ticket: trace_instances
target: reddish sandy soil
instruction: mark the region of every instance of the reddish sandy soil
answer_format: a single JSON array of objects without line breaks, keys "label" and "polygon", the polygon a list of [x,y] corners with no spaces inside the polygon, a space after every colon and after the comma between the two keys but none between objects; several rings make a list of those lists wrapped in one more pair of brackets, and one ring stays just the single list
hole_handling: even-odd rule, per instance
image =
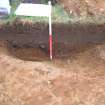
[{"label": "reddish sandy soil", "polygon": [[[0,105],[105,105],[105,44],[90,46],[89,45],[86,49],[87,46],[80,48],[79,47],[80,51],[78,51],[74,50],[72,54],[69,52],[67,53],[71,54],[65,59],[55,59],[52,61],[45,60],[43,61],[25,61],[16,57],[8,49],[8,46],[6,42],[1,40],[0,43]],[[18,54],[19,55],[21,56],[20,51],[24,52],[22,47],[21,51],[15,50]],[[27,53],[27,58],[33,57],[28,53]],[[30,52],[28,48],[27,52]],[[33,51],[32,47],[30,50]],[[26,48],[25,51],[26,52]]]},{"label": "reddish sandy soil", "polygon": [[83,15],[81,16],[94,15],[98,15],[96,16],[100,15],[101,16],[105,11],[105,1],[103,0],[57,0],[61,3],[59,4],[62,4],[65,9],[66,11],[67,9],[68,14],[72,15],[70,14],[72,14],[76,16],[80,16]]}]

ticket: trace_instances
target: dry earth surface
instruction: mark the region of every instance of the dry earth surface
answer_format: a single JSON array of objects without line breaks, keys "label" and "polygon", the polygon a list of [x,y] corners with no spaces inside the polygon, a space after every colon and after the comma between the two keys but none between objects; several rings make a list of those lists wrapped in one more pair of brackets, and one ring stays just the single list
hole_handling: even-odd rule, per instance
[{"label": "dry earth surface", "polygon": [[[95,45],[84,50],[83,49],[79,52],[74,51],[73,55],[70,52],[70,57],[69,57],[65,59],[55,59],[52,61],[48,61],[48,60],[37,62],[39,61],[25,61],[15,57],[9,52],[7,43],[6,42],[1,40],[0,43],[0,105],[105,105],[105,44],[97,45]],[[30,57],[30,55],[27,56]]]},{"label": "dry earth surface", "polygon": [[69,14],[73,14],[77,16],[77,15],[81,16],[80,15],[84,16],[89,15],[103,15],[101,14],[105,13],[105,0],[58,0],[68,12]]}]

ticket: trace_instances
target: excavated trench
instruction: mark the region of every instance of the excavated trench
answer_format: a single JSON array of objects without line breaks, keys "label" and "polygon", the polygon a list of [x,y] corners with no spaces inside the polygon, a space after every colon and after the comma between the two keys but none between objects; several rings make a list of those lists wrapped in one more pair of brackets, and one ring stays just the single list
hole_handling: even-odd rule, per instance
[{"label": "excavated trench", "polygon": [[[53,24],[53,46],[54,58],[50,63],[48,60],[48,24],[44,24],[38,23],[34,24],[24,23],[26,24],[21,23],[8,24],[1,26],[0,33],[0,105],[105,105],[105,32],[105,28],[104,24],[100,25],[95,25],[91,24],[85,25],[76,24],[71,25],[59,24]],[[35,61],[37,60],[43,60],[43,62]]]},{"label": "excavated trench", "polygon": [[[8,43],[8,50],[15,56],[25,60],[36,60],[49,59],[49,47],[48,45],[49,41],[48,28],[48,24],[46,23],[37,23],[33,24],[28,22],[26,22],[17,21],[12,24],[8,23],[4,25],[1,26],[0,31],[0,39],[6,40]],[[53,54],[54,58],[66,58],[77,53],[84,51],[98,44],[104,44],[105,42],[105,25],[103,24],[98,24],[100,25],[94,24],[53,24]]]}]

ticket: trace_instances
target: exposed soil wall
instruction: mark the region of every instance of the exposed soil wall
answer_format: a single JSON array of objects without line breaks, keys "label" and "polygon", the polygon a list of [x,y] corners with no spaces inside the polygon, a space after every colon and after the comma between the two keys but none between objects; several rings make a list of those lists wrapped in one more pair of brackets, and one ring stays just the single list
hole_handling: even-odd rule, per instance
[{"label": "exposed soil wall", "polygon": [[[95,46],[93,45],[105,43],[105,26],[104,24],[100,25],[92,24],[69,24],[71,25],[65,24],[53,24],[53,55],[56,57],[62,56],[61,57],[69,56],[71,51],[72,54],[74,49],[78,52],[78,49],[83,47],[84,49],[85,47],[85,46],[89,45]],[[32,53],[31,52],[35,50],[38,52],[34,52],[39,54],[39,56],[44,56],[48,57],[49,49],[49,41],[48,28],[48,24],[44,23],[37,23],[33,24],[26,22],[28,23],[24,23],[17,21],[19,22],[15,22],[12,24],[8,24],[1,26],[0,31],[0,39],[6,40],[9,42],[10,46],[14,46],[11,48],[10,48],[12,52],[20,51],[24,53],[21,54],[24,54],[28,48],[29,49],[30,49],[28,53],[31,53],[30,55],[32,55]],[[22,47],[24,50],[21,51]],[[41,53],[42,51],[43,53],[43,54]],[[31,46],[31,50],[30,48]],[[18,51],[17,49],[18,47]],[[27,56],[27,53],[26,54]]]},{"label": "exposed soil wall", "polygon": [[[105,41],[105,25],[103,24],[95,25],[97,24],[53,24],[53,42],[56,43],[64,43],[69,45],[72,44],[77,44],[94,43],[101,43]],[[24,43],[40,44],[44,44],[42,43],[48,44],[48,37],[49,39],[48,30],[48,24],[46,23],[37,23],[33,24],[26,22],[28,23],[17,22],[12,23],[14,24],[9,24],[9,23],[5,25],[2,25],[0,29],[0,38],[2,38],[8,40],[13,40],[18,42],[16,43],[26,44]]]}]

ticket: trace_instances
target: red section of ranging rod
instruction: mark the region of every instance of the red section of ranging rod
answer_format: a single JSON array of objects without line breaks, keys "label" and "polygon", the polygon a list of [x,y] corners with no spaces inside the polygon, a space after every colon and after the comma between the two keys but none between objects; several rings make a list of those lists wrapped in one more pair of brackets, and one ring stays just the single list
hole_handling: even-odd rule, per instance
[{"label": "red section of ranging rod", "polygon": [[52,61],[52,35],[49,35],[49,50],[50,58]]}]

